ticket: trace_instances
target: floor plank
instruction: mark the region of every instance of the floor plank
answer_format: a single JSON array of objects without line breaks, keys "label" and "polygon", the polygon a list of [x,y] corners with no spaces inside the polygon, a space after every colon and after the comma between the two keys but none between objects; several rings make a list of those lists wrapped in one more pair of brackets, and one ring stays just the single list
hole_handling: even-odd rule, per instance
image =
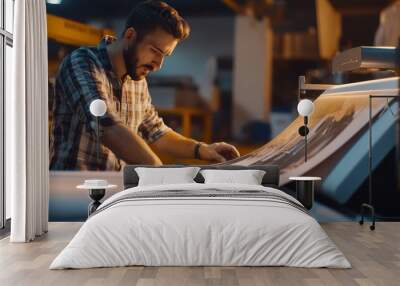
[{"label": "floor plank", "polygon": [[311,286],[328,285],[370,286],[384,286],[399,285],[398,273],[400,273],[400,222],[378,222],[376,231],[370,231],[367,225],[361,226],[354,222],[335,222],[333,223],[322,223],[323,227],[330,237],[344,253],[352,264],[353,269],[315,269],[279,267],[130,267],[107,268],[78,270],[65,270],[49,271],[48,267],[57,254],[63,249],[80,227],[82,223],[49,223],[49,233],[31,243],[10,243],[8,238],[0,240],[0,285],[5,286],[30,285],[52,285],[63,286],[82,285],[86,286],[95,285],[175,286],[185,285],[202,286],[228,285],[233,286],[297,285]]}]

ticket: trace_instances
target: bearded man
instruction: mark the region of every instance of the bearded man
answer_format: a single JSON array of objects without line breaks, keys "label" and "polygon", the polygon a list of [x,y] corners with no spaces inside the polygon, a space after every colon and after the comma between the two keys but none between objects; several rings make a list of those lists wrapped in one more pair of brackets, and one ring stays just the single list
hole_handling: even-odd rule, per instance
[{"label": "bearded man", "polygon": [[[56,80],[50,146],[50,170],[120,170],[123,163],[134,164],[163,165],[157,154],[164,153],[179,158],[194,158],[216,162],[221,162],[238,157],[239,153],[235,147],[223,142],[207,144],[182,136],[168,127],[158,115],[152,103],[145,78],[148,74],[161,68],[165,57],[170,56],[179,42],[188,37],[190,30],[189,26],[174,8],[161,1],[145,1],[136,5],[129,15],[121,39],[106,37],[95,47],[81,47],[65,57],[60,66]],[[107,113],[99,119],[101,144],[98,159],[96,146],[96,121],[89,109],[90,103],[96,99],[105,100],[107,107]]]}]

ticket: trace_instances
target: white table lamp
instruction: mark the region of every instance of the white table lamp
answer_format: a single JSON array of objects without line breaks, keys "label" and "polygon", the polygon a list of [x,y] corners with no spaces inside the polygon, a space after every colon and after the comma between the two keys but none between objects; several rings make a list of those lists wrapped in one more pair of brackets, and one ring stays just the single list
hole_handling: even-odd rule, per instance
[{"label": "white table lamp", "polygon": [[106,113],[107,109],[106,103],[103,100],[99,99],[95,99],[97,100],[93,100],[90,104],[90,110],[91,114],[97,117],[103,116]]},{"label": "white table lamp", "polygon": [[97,165],[97,169],[99,166],[99,151],[100,147],[99,142],[99,117],[103,116],[106,112],[107,110],[106,102],[100,99],[96,99],[91,102],[89,108],[92,115],[96,117],[96,145]]},{"label": "white table lamp", "polygon": [[299,102],[297,106],[297,110],[299,114],[300,115],[304,117],[304,125],[300,127],[298,131],[300,135],[304,137],[305,139],[305,162],[307,162],[307,136],[309,132],[309,130],[307,126],[308,124],[308,118],[314,111],[314,105],[312,101],[308,99],[304,99]]},{"label": "white table lamp", "polygon": [[306,117],[312,114],[314,110],[314,105],[312,101],[308,99],[304,99],[300,101],[297,106],[298,113],[302,116]]}]

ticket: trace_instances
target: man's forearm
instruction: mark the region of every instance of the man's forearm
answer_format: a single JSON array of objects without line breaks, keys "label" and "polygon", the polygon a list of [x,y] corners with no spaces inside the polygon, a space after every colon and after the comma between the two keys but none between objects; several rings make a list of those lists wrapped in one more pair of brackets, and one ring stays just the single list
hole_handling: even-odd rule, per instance
[{"label": "man's forearm", "polygon": [[172,130],[170,130],[158,140],[151,144],[151,146],[155,151],[179,158],[187,158],[189,159],[194,158],[194,150],[195,146],[198,142],[198,141],[183,136],[179,134]]},{"label": "man's forearm", "polygon": [[110,127],[104,128],[104,133],[101,139],[103,144],[111,150],[116,156],[124,161],[129,164],[139,164],[158,165],[162,165],[161,161],[158,157],[151,149],[143,139],[138,135],[133,133],[126,127],[120,124],[115,125]]},{"label": "man's forearm", "polygon": [[[185,158],[195,158],[195,147],[198,143],[198,141],[185,137],[171,130],[170,130],[150,146],[156,151],[165,153],[174,157]],[[232,145],[228,144],[224,142],[218,142],[210,144],[202,143],[198,150],[198,155],[201,160],[218,163],[224,162],[228,160],[234,159],[240,156],[239,151]]]}]

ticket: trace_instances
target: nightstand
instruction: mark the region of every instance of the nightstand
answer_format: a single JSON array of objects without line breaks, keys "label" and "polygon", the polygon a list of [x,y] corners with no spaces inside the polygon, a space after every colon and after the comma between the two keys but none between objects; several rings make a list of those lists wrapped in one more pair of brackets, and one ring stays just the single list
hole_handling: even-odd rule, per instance
[{"label": "nightstand", "polygon": [[296,181],[296,199],[301,202],[304,206],[306,208],[309,210],[312,208],[314,200],[314,189],[315,183],[316,181],[320,181],[322,179],[319,177],[309,177],[306,176],[302,177],[289,177],[289,180]]},{"label": "nightstand", "polygon": [[85,179],[84,184],[76,186],[77,189],[85,189],[89,190],[89,195],[90,197],[93,201],[89,204],[88,209],[88,218],[93,212],[97,211],[96,210],[101,204],[100,200],[104,197],[107,188],[108,189],[109,189],[117,187],[116,185],[112,185],[107,182],[106,180],[90,179],[91,180],[86,180]]}]

